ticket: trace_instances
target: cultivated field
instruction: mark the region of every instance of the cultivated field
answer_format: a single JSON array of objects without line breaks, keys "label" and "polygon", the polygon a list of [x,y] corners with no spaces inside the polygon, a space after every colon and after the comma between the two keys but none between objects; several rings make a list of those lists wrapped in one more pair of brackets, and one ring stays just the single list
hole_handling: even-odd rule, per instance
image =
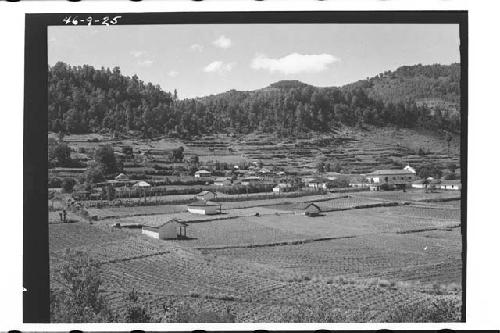
[{"label": "cultivated field", "polygon": [[[164,182],[155,189],[173,192],[148,198],[128,196],[113,200],[79,201],[86,211],[68,210],[68,223],[60,223],[59,213],[70,196],[55,188],[56,196],[49,204],[49,235],[51,288],[61,288],[58,270],[63,266],[67,249],[86,253],[97,262],[102,274],[103,292],[115,312],[123,311],[128,293],[133,289],[139,293],[140,300],[159,320],[166,321],[164,306],[188,305],[194,309],[219,313],[230,310],[237,322],[272,322],[300,320],[294,314],[321,308],[344,314],[362,310],[363,317],[350,318],[355,321],[385,321],[395,308],[421,304],[431,305],[436,300],[461,300],[462,250],[460,191],[439,191],[428,193],[422,190],[331,193],[301,191],[279,195],[268,192],[229,194],[216,192],[223,213],[210,216],[189,213],[186,204],[194,200],[194,192],[211,188],[215,185],[196,180],[192,175],[175,175],[176,168],[189,165],[169,160],[164,151],[183,146],[185,161],[195,154],[201,163],[217,162],[233,164],[261,161],[266,167],[298,176],[312,174],[319,159],[336,160],[353,174],[384,168],[395,168],[404,159],[416,167],[430,161],[442,163],[458,162],[458,142],[455,137],[448,147],[442,138],[411,130],[387,129],[365,131],[340,131],[334,135],[288,140],[267,134],[253,134],[237,136],[217,135],[189,140],[163,138],[158,140],[116,139],[100,135],[71,135],[64,138],[74,154],[89,154],[100,145],[111,144],[116,152],[125,146],[131,146],[137,156],[123,164],[123,173],[151,182]],[[172,218],[187,223],[187,240],[159,240],[143,235],[140,226],[158,227]],[[50,177],[81,177],[85,168],[51,168]],[[305,217],[304,208],[313,202],[322,210],[318,217]],[[430,150],[426,155],[415,155],[415,151],[422,147]],[[116,223],[140,228],[115,228]]]},{"label": "cultivated field", "polygon": [[[460,299],[462,264],[459,201],[433,203],[413,202],[422,199],[422,194],[398,192],[398,200],[413,201],[410,205],[356,209],[353,203],[362,204],[379,200],[396,200],[395,192],[364,193],[360,197],[329,199],[321,205],[332,205],[336,201],[344,210],[327,212],[314,218],[304,216],[298,211],[305,202],[290,202],[284,198],[281,204],[262,200],[260,207],[257,202],[238,206],[240,202],[225,206],[226,215],[199,217],[191,222],[181,206],[127,207],[97,210],[104,219],[93,223],[83,222],[49,225],[52,282],[57,286],[56,272],[67,248],[83,251],[99,262],[103,277],[105,294],[117,312],[124,306],[125,296],[132,288],[139,292],[142,303],[147,304],[151,312],[161,318],[164,304],[177,305],[188,304],[194,308],[220,312],[229,307],[239,322],[283,321],[283,311],[300,311],[318,306],[330,308],[334,311],[354,311],[361,308],[366,316],[359,321],[379,321],[384,319],[390,309],[419,303],[426,304],[438,299]],[[176,217],[188,222],[188,240],[170,241],[156,240],[141,234],[140,229],[116,229],[111,224],[129,222],[155,226],[172,217]]]}]

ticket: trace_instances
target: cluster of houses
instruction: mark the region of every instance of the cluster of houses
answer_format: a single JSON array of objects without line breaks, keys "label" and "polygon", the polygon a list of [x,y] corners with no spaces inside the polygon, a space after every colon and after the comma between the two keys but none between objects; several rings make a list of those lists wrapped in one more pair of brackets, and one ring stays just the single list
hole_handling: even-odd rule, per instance
[{"label": "cluster of houses", "polygon": [[[416,172],[412,167],[407,166],[400,170],[377,170],[368,174],[362,175],[354,181],[350,183],[350,186],[357,187],[369,187],[370,190],[377,191],[388,189],[403,189],[410,187],[422,189],[433,188],[447,190],[461,190],[461,180],[455,180],[417,179]],[[142,233],[158,239],[186,239],[187,235],[186,231],[187,223],[175,219],[171,219],[158,227],[142,227]],[[212,201],[217,197],[215,192],[206,190],[201,192],[195,196],[196,201],[187,205],[188,212],[192,214],[210,215],[221,214],[222,210],[221,204]],[[330,174],[321,176],[310,176],[302,178],[307,187],[317,189],[327,189],[329,184],[337,178],[340,174]],[[304,215],[311,217],[317,216],[321,214],[321,207],[314,203],[308,203],[304,208]],[[272,190],[275,192],[292,190],[292,185],[288,183],[280,183]],[[199,177],[209,177],[210,172],[203,170],[206,172],[199,172]],[[254,176],[246,178],[248,182],[260,180],[261,178]],[[216,181],[220,181],[222,186],[226,185],[225,181],[231,181],[228,179],[221,179],[217,178]]]},{"label": "cluster of houses", "polygon": [[427,189],[456,190],[461,190],[461,180],[441,180],[430,177],[426,179],[417,179],[416,170],[409,166],[404,167],[406,168],[393,170],[377,170],[371,173],[358,177],[356,181],[352,181],[350,184],[351,187],[357,187],[368,188],[373,191],[396,189],[404,189],[408,188]]}]

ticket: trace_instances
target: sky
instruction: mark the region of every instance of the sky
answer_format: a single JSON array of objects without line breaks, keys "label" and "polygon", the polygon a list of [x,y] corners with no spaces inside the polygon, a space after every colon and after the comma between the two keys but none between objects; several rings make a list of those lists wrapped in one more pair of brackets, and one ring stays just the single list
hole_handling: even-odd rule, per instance
[{"label": "sky", "polygon": [[131,76],[137,74],[142,81],[160,85],[165,92],[177,89],[179,98],[188,98],[220,93],[231,89],[248,90],[263,88],[278,80],[298,80],[317,86],[338,86],[376,75],[387,70],[394,70],[402,65],[429,64],[449,64],[460,61],[459,48],[459,27],[455,24],[198,24],[180,25],[102,26],[54,26],[48,28],[48,54],[49,66],[59,61],[75,66],[87,64],[98,68],[119,66],[123,75]]}]

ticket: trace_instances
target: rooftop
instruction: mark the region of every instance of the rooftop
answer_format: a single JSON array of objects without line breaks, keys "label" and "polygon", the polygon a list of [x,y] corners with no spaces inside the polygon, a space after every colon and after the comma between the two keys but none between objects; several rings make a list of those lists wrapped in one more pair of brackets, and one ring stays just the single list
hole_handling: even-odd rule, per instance
[{"label": "rooftop", "polygon": [[195,203],[188,204],[188,207],[197,207],[214,206],[219,206],[219,204],[209,202],[205,201],[196,201],[198,202],[193,202]]},{"label": "rooftop", "polygon": [[390,170],[376,170],[371,173],[366,174],[367,176],[374,175],[386,175],[401,174],[405,174],[413,175],[413,172],[411,172],[407,170],[396,169],[392,170],[388,169]]},{"label": "rooftop", "polygon": [[461,184],[461,180],[442,180],[441,183],[443,185],[459,185]]}]

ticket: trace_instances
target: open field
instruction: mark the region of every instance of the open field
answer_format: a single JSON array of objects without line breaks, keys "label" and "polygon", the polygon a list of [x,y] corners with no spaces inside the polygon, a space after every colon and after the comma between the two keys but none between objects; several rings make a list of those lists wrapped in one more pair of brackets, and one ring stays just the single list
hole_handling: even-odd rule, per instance
[{"label": "open field", "polygon": [[[294,210],[305,203],[306,196],[295,202],[270,205],[264,200],[243,204],[226,207],[227,215],[193,217],[183,211],[184,206],[163,206],[105,209],[96,210],[105,220],[89,224],[85,222],[65,224],[53,224],[49,226],[51,269],[54,285],[57,286],[56,270],[62,262],[66,248],[85,252],[100,263],[104,284],[104,291],[116,312],[123,308],[126,293],[133,288],[139,292],[141,303],[148,305],[152,313],[161,317],[163,304],[185,304],[209,311],[224,311],[228,305],[238,321],[255,322],[282,320],[282,311],[297,311],[310,307],[321,306],[340,311],[353,311],[362,307],[367,317],[359,320],[382,320],[391,308],[446,298],[460,299],[462,262],[461,257],[460,212],[458,202],[432,203],[334,211],[312,218],[304,216]],[[139,229],[115,229],[110,224],[130,222],[157,226],[173,216],[188,222],[188,241],[162,241],[142,235]],[[327,198],[321,204],[331,204],[337,200],[346,206],[350,199],[359,202],[396,199],[384,192],[353,198]],[[404,201],[409,198],[422,199],[421,195],[404,193]],[[435,286],[444,286],[437,293]]]},{"label": "open field", "polygon": [[88,208],[87,210],[91,216],[96,216],[100,219],[109,218],[117,218],[130,216],[145,215],[149,215],[162,214],[182,212],[187,210],[185,205],[159,205],[157,206],[143,206],[107,208]]}]

